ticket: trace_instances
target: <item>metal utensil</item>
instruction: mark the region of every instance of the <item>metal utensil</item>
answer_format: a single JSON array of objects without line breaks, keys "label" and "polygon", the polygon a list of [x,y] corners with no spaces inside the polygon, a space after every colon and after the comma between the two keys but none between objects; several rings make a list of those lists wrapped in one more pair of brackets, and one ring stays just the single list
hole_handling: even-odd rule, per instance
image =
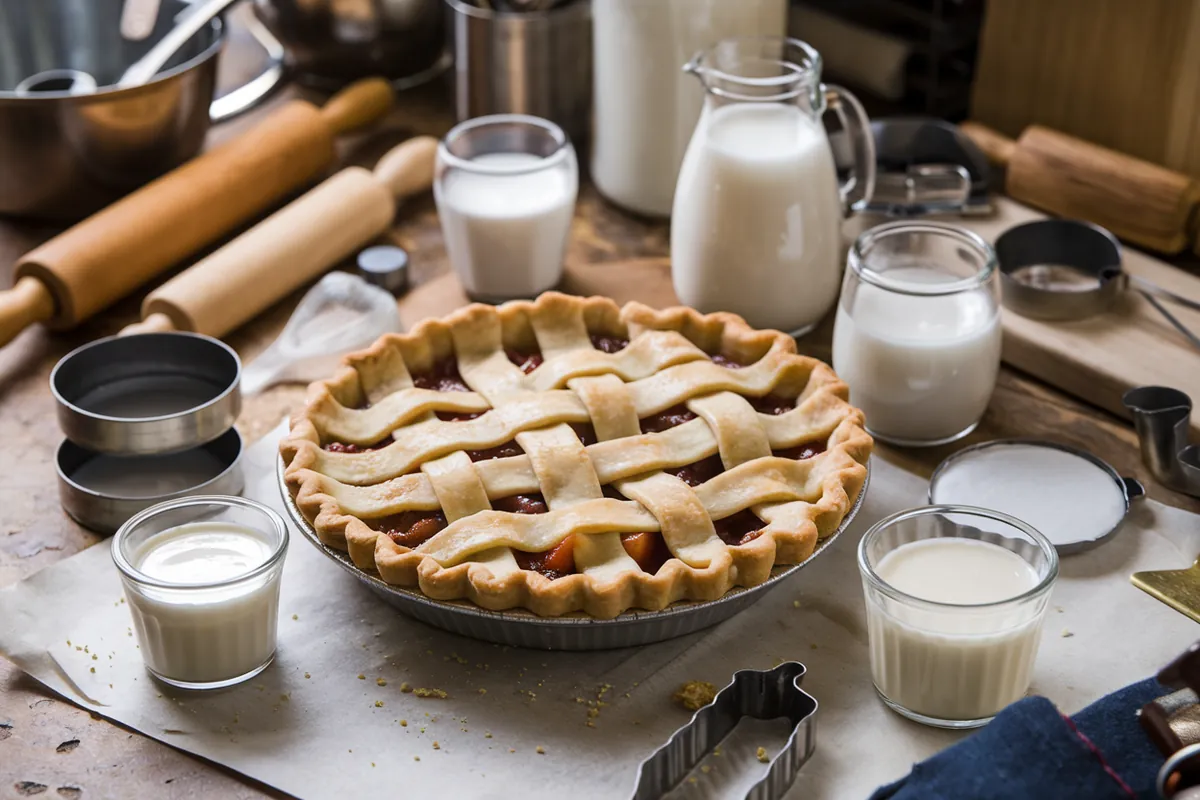
[{"label": "metal utensil", "polygon": [[345,551],[326,546],[296,504],[284,479],[284,464],[280,458],[277,468],[277,476],[284,505],[295,527],[311,544],[399,611],[423,622],[457,634],[505,645],[546,650],[592,650],[634,647],[686,635],[715,625],[750,607],[775,586],[793,576],[827,550],[835,539],[847,529],[860,509],[868,489],[869,477],[842,522],[834,533],[818,542],[812,555],[800,564],[774,567],[766,582],[752,587],[736,587],[715,601],[705,602],[684,601],[675,603],[661,611],[630,610],[612,619],[598,619],[580,614],[557,617],[540,617],[524,610],[488,611],[468,601],[445,601],[433,599],[416,590],[388,584],[377,575],[360,570]]},{"label": "metal utensil", "polygon": [[1058,321],[1080,319],[1108,310],[1121,294],[1131,288],[1140,294],[1175,328],[1200,350],[1200,338],[1159,302],[1163,299],[1200,311],[1200,302],[1183,297],[1144,279],[1127,274],[1122,270],[1120,245],[1110,232],[1093,224],[1077,220],[1045,219],[1018,225],[1003,233],[994,243],[1001,271],[1002,303],[1017,313],[1035,319]]},{"label": "metal utensil", "polygon": [[119,88],[127,88],[142,85],[151,81],[173,56],[198,32],[229,7],[240,0],[207,0],[184,11],[171,31],[157,41],[149,51],[126,69],[115,85]]},{"label": "metal utensil", "polygon": [[1189,425],[1192,408],[1191,398],[1183,391],[1161,386],[1146,386],[1130,390],[1122,398],[1125,406],[1132,413],[1143,461],[1160,483],[1176,491],[1200,497],[1200,445],[1189,445]]},{"label": "metal utensil", "polygon": [[240,113],[271,90],[282,74],[279,47],[262,76],[214,101],[218,56],[225,38],[221,21],[214,18],[193,35],[150,83],[127,89],[112,88],[123,72],[172,29],[174,17],[190,6],[181,0],[164,0],[150,36],[138,41],[123,38],[116,22],[128,0],[3,0],[0,4],[0,214],[69,221],[86,216],[199,153],[210,124]]},{"label": "metal utensil", "polygon": [[817,701],[799,686],[807,669],[799,662],[785,662],[768,671],[740,670],[734,674],[732,682],[722,689],[710,704],[697,711],[690,721],[674,733],[666,743],[641,763],[631,800],[657,800],[681,782],[692,769],[730,734],[741,718],[771,719],[785,717],[792,726],[792,731],[786,744],[770,762],[766,776],[745,793],[746,800],[780,800],[793,783],[800,769],[815,752]]},{"label": "metal utensil", "polygon": [[65,435],[76,444],[93,451],[117,455],[141,455],[171,453],[193,448],[218,438],[233,426],[242,405],[239,387],[242,366],[235,352],[217,339],[190,333],[151,333],[101,339],[78,348],[60,360],[51,373],[50,386],[58,405],[58,420]]}]

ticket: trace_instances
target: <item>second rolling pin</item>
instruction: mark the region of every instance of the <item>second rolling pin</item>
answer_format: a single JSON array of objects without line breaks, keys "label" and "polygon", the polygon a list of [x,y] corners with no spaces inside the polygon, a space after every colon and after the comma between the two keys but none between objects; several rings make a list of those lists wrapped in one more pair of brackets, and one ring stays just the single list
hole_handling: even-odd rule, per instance
[{"label": "second rolling pin", "polygon": [[150,293],[142,304],[143,321],[125,328],[122,333],[180,330],[220,337],[237,328],[296,289],[308,283],[388,230],[396,214],[397,201],[431,187],[437,141],[430,137],[416,137],[390,150],[378,163],[373,172],[360,167],[348,167]]},{"label": "second rolling pin", "polygon": [[1129,242],[1164,253],[1178,253],[1193,240],[1200,201],[1200,186],[1188,176],[1042,126],[1029,126],[1016,141],[978,123],[963,122],[959,128],[976,143],[991,162],[1006,167],[1005,193],[1017,200],[1063,217],[1084,219],[1102,226]]}]

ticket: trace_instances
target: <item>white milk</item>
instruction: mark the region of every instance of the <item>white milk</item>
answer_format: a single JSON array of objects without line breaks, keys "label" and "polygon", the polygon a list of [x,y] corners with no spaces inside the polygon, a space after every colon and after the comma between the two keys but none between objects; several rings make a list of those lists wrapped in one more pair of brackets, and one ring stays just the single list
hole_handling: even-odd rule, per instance
[{"label": "white milk", "polygon": [[939,504],[973,505],[1006,513],[1027,523],[1057,545],[1098,539],[1116,527],[1127,513],[1125,496],[1110,474],[1094,463],[1072,454],[1048,447],[1012,444],[1002,447],[986,448],[963,454],[952,461],[939,474],[931,489],[932,502]]},{"label": "white milk", "polygon": [[149,586],[125,587],[144,661],[155,672],[171,680],[199,684],[223,681],[243,676],[264,667],[273,657],[276,645],[280,569],[275,569],[255,578],[225,586],[199,589],[200,585],[242,576],[267,562],[274,549],[267,537],[251,528],[227,523],[199,523],[185,524],[149,537],[130,559],[134,568],[150,578],[175,585],[171,589]]},{"label": "white milk", "polygon": [[442,181],[435,182],[435,195],[449,259],[468,294],[487,299],[530,297],[554,286],[561,277],[563,260],[577,193],[577,174],[573,155],[558,165],[540,169],[547,159],[528,153],[492,153],[473,158],[471,163],[487,171],[476,172],[456,167],[448,171]]},{"label": "white milk", "polygon": [[591,175],[600,192],[615,203],[639,213],[655,216],[669,216],[683,155],[701,112],[705,91],[695,77],[683,73],[682,68],[696,53],[728,37],[785,36],[787,0],[593,0],[594,105]]},{"label": "white milk", "polygon": [[[867,607],[871,668],[876,686],[885,697],[908,710],[940,720],[976,720],[989,717],[1024,695],[1029,685],[1039,643],[1043,604],[1038,608],[1027,604],[993,609],[929,609],[885,599],[883,607],[868,598]],[[884,556],[874,569],[886,584],[914,597],[954,606],[991,603],[1015,598],[1038,585],[1037,571],[1024,559],[1003,547],[982,541],[951,537],[920,540],[905,544]]]},{"label": "white milk", "polygon": [[732,311],[756,327],[798,332],[814,326],[836,301],[841,276],[840,241],[841,210],[834,162],[823,127],[796,106],[772,103],[742,103],[716,108],[706,108],[685,156],[674,205],[671,235],[673,285],[681,301],[704,312]]},{"label": "white milk", "polygon": [[[846,309],[846,298],[839,304],[833,340],[833,367],[850,388],[851,402],[863,410],[869,430],[885,439],[913,442],[931,442],[952,438],[971,429],[984,414],[994,388],[1000,362],[1001,334],[998,311],[990,295],[983,289],[945,296],[916,296],[900,294],[861,282],[853,296],[853,309]],[[884,274],[893,280],[929,284],[929,277],[940,274],[918,267],[890,269]]]}]

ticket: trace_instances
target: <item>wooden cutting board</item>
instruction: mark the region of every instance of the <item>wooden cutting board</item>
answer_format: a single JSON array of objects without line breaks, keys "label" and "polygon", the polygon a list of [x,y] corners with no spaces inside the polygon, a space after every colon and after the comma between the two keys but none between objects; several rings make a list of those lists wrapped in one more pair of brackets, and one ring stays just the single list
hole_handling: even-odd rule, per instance
[{"label": "wooden cutting board", "polygon": [[[1129,294],[1110,312],[1082,321],[1062,323],[1038,322],[1003,310],[1004,360],[1014,367],[1083,400],[1123,417],[1129,417],[1120,399],[1128,389],[1145,385],[1166,385],[1189,393],[1200,405],[1200,351],[1196,350],[1139,295]],[[665,257],[594,264],[567,264],[561,290],[574,294],[610,296],[619,303],[635,300],[661,308],[679,303],[671,286],[669,262]],[[443,315],[469,302],[452,273],[423,285],[400,300],[401,317],[408,328],[424,318]],[[1200,278],[1129,248],[1124,249],[1125,270],[1187,297],[1200,300]],[[966,225],[991,241],[1009,227],[1045,216],[1005,198],[995,198],[998,212],[989,219],[967,221]],[[828,338],[831,327],[829,319],[801,343],[801,350],[828,359]],[[1168,303],[1168,307],[1193,330],[1200,334],[1200,314]],[[845,226],[850,236],[876,220],[853,220]],[[1200,412],[1192,418],[1192,437],[1200,442]]]}]

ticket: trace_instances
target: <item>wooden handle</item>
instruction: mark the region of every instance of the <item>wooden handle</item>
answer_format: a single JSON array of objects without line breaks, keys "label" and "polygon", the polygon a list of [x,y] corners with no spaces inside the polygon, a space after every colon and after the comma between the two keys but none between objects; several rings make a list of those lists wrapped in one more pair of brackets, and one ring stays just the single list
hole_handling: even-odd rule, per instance
[{"label": "wooden handle", "polygon": [[1200,185],[1187,176],[1162,167],[1041,126],[1031,126],[1025,130],[1008,165],[1006,191],[1012,197],[1060,216],[1081,218],[1105,227],[1127,241],[1162,252],[1177,253],[1190,242],[1189,226],[1200,200]]},{"label": "wooden handle", "polygon": [[375,177],[389,189],[394,197],[399,200],[428,190],[432,184],[438,141],[430,136],[419,136],[403,143],[389,151],[378,161],[374,170]]},{"label": "wooden handle", "polygon": [[368,78],[351,84],[330,98],[321,110],[321,117],[334,136],[339,136],[373,124],[383,118],[392,109],[395,97],[393,89],[387,81],[382,78]]},{"label": "wooden handle", "polygon": [[121,330],[118,335],[123,336],[133,334],[171,332],[179,330],[170,316],[164,313],[152,313],[140,322],[130,324]]},{"label": "wooden handle", "polygon": [[38,322],[48,321],[54,314],[54,301],[51,293],[43,282],[34,277],[27,276],[19,279],[11,289],[0,293],[0,346],[7,344],[28,326]]},{"label": "wooden handle", "polygon": [[1016,148],[1016,142],[1000,133],[986,126],[976,122],[966,121],[959,125],[960,130],[980,149],[989,162],[998,166],[1007,166],[1011,160]]},{"label": "wooden handle", "polygon": [[350,255],[390,228],[396,205],[389,191],[366,169],[350,166],[150,293],[141,307],[145,320],[158,313],[169,317],[180,329],[221,337]]}]

